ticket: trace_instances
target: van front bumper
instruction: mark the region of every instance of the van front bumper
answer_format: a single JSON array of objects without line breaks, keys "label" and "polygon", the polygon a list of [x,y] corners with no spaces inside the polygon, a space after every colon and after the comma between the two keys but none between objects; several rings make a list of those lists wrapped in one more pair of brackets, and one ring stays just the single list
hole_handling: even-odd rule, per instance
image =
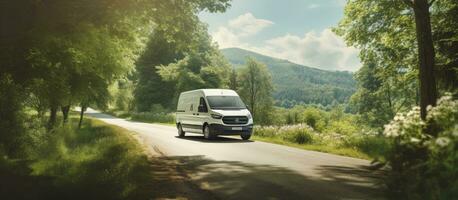
[{"label": "van front bumper", "polygon": [[209,127],[211,133],[217,135],[236,135],[247,134],[251,135],[252,133],[253,128],[253,124],[236,126],[236,125],[229,126],[220,124],[210,124]]}]

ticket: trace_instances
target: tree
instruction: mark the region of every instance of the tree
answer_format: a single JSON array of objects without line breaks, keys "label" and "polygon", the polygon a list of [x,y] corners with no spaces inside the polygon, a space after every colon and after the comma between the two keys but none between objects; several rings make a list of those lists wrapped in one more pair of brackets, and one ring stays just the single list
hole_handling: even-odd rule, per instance
[{"label": "tree", "polygon": [[[442,83],[439,89],[443,92],[451,90],[450,86],[456,78],[455,65],[448,61],[457,60],[450,54],[458,50],[450,47],[448,51],[441,51],[435,56],[434,46],[442,46],[446,40],[447,45],[453,45],[454,32],[448,26],[456,26],[456,22],[445,13],[455,13],[457,2],[447,0],[434,2],[418,1],[408,1],[372,0],[368,1],[356,0],[347,2],[344,17],[335,30],[337,34],[342,35],[349,44],[361,49],[360,57],[364,65],[373,64],[378,69],[377,76],[382,83],[380,88],[375,92],[382,92],[391,97],[391,103],[390,98],[386,98],[387,104],[398,105],[392,108],[394,112],[404,111],[417,103],[417,95],[423,111],[421,116],[424,117],[427,105],[433,105],[437,95],[435,79]],[[435,69],[435,57],[440,58],[443,67]],[[433,38],[439,38],[437,33],[443,33],[447,30],[447,34],[441,34],[441,41]],[[453,77],[437,76],[448,72]],[[433,25],[428,20],[430,14]],[[415,85],[419,85],[419,89],[416,89]],[[428,8],[433,5],[433,9]],[[432,32],[434,37],[430,37]]]},{"label": "tree", "polygon": [[262,124],[268,123],[269,119],[270,112],[272,108],[273,102],[271,94],[273,90],[273,86],[270,73],[265,65],[249,57],[246,64],[246,67],[242,68],[240,72],[240,83],[239,92],[243,100],[248,103],[250,109],[254,119]]},{"label": "tree", "polygon": [[[71,104],[78,104],[80,99],[97,84],[90,81],[105,82],[110,82],[124,72],[131,64],[142,43],[142,37],[151,27],[151,22],[145,20],[148,16],[146,11],[152,6],[146,1],[119,1],[99,0],[95,1],[78,0],[74,1],[42,1],[38,2],[26,1],[2,2],[2,17],[17,19],[24,23],[17,25],[12,24],[11,29],[2,29],[2,46],[5,50],[0,55],[1,72],[11,74],[12,80],[17,83],[22,85],[34,100],[35,106],[43,117],[43,106],[49,107],[50,113],[48,128],[52,128],[56,123],[58,109],[61,108],[64,122],[67,121],[69,111]],[[22,13],[23,10],[32,14]],[[7,22],[15,22],[15,19]],[[97,80],[91,76],[102,80]]]},{"label": "tree", "polygon": [[430,2],[427,0],[404,0],[404,2],[412,8],[414,12],[415,18],[416,30],[416,34],[418,49],[419,71],[420,97],[420,106],[421,118],[425,121],[427,113],[426,107],[430,105],[435,106],[436,105],[437,93],[436,82],[434,74],[435,60],[435,52],[433,44],[432,35],[430,15],[430,7],[434,2],[436,0],[430,0]]},{"label": "tree", "polygon": [[231,73],[229,77],[229,88],[233,90],[237,90],[238,87],[237,72],[234,67],[233,69],[232,67]]},{"label": "tree", "polygon": [[[190,42],[180,41],[180,44],[168,43],[161,36],[153,41],[158,44],[165,44],[161,47],[153,48],[147,50],[148,54],[143,63],[136,68],[146,72],[138,75],[139,79],[135,93],[137,103],[139,103],[138,107],[140,111],[149,111],[152,105],[159,104],[167,108],[171,108],[175,105],[178,95],[183,91],[204,88],[214,88],[225,87],[227,83],[227,75],[229,71],[229,65],[225,59],[218,50],[216,45],[211,42],[211,39],[204,24],[200,23],[195,25],[199,27]],[[157,54],[162,51],[166,54]],[[185,47],[181,42],[187,44]],[[142,64],[149,63],[146,65]]]}]

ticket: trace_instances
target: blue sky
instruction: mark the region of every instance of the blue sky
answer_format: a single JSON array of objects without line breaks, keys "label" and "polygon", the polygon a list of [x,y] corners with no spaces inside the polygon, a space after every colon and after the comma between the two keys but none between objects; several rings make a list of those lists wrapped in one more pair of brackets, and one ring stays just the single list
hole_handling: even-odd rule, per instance
[{"label": "blue sky", "polygon": [[236,0],[232,0],[232,6],[224,13],[200,13],[199,18],[209,25],[209,31],[213,38],[213,40],[219,44],[220,48],[237,47],[254,51],[263,54],[279,58],[287,59],[293,62],[313,67],[329,70],[337,70],[356,71],[361,65],[357,57],[358,53],[357,49],[347,46],[341,38],[334,34],[331,30],[339,21],[343,16],[343,11],[346,0]]}]

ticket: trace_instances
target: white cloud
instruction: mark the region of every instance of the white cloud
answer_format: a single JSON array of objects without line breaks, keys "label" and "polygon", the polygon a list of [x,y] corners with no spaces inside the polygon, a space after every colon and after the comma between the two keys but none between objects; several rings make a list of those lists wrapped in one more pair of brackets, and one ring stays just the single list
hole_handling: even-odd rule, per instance
[{"label": "white cloud", "polygon": [[252,13],[246,13],[241,15],[234,19],[230,20],[226,26],[220,26],[216,32],[212,33],[213,40],[217,42],[220,48],[236,47],[240,47],[245,45],[241,42],[241,40],[254,36],[264,29],[274,24],[273,22],[265,19],[259,19],[254,17]]},{"label": "white cloud", "polygon": [[321,32],[308,32],[302,37],[295,35],[288,34],[267,40],[260,45],[256,45],[250,44],[250,38],[255,36],[261,31],[267,27],[273,25],[273,22],[263,19],[257,19],[251,13],[247,13],[227,22],[227,26],[222,26],[218,28],[216,32],[212,33],[213,40],[217,42],[220,48],[237,47],[257,52],[262,54],[287,60],[304,65],[329,70],[337,70],[356,71],[361,65],[358,56],[359,51],[352,47],[347,47],[343,39],[338,36],[329,29],[326,29]]},{"label": "white cloud", "polygon": [[313,32],[305,33],[304,37],[295,36],[290,34],[265,41],[265,45],[262,47],[254,48],[259,52],[272,56],[289,60],[301,64],[313,67],[330,70],[341,70],[356,71],[361,65],[357,56],[359,51],[352,47],[347,47],[343,40],[329,29],[326,29],[319,33]]},{"label": "white cloud", "polygon": [[254,17],[252,13],[245,13],[232,20],[230,20],[228,24],[231,29],[239,35],[243,37],[255,35],[256,34],[267,27],[268,27],[274,24],[272,21],[261,19]]},{"label": "white cloud", "polygon": [[225,48],[241,46],[241,43],[239,39],[239,36],[237,35],[228,28],[226,27],[219,27],[217,31],[213,33],[212,32],[212,37],[215,42],[217,42],[220,48]]}]

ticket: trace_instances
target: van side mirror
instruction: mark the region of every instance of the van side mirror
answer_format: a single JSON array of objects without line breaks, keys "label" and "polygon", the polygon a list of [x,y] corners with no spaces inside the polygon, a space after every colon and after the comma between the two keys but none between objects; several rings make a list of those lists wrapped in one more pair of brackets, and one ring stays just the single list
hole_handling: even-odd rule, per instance
[{"label": "van side mirror", "polygon": [[199,105],[198,108],[198,112],[203,112],[204,113],[208,112],[208,108],[207,110],[206,106],[202,105]]}]

